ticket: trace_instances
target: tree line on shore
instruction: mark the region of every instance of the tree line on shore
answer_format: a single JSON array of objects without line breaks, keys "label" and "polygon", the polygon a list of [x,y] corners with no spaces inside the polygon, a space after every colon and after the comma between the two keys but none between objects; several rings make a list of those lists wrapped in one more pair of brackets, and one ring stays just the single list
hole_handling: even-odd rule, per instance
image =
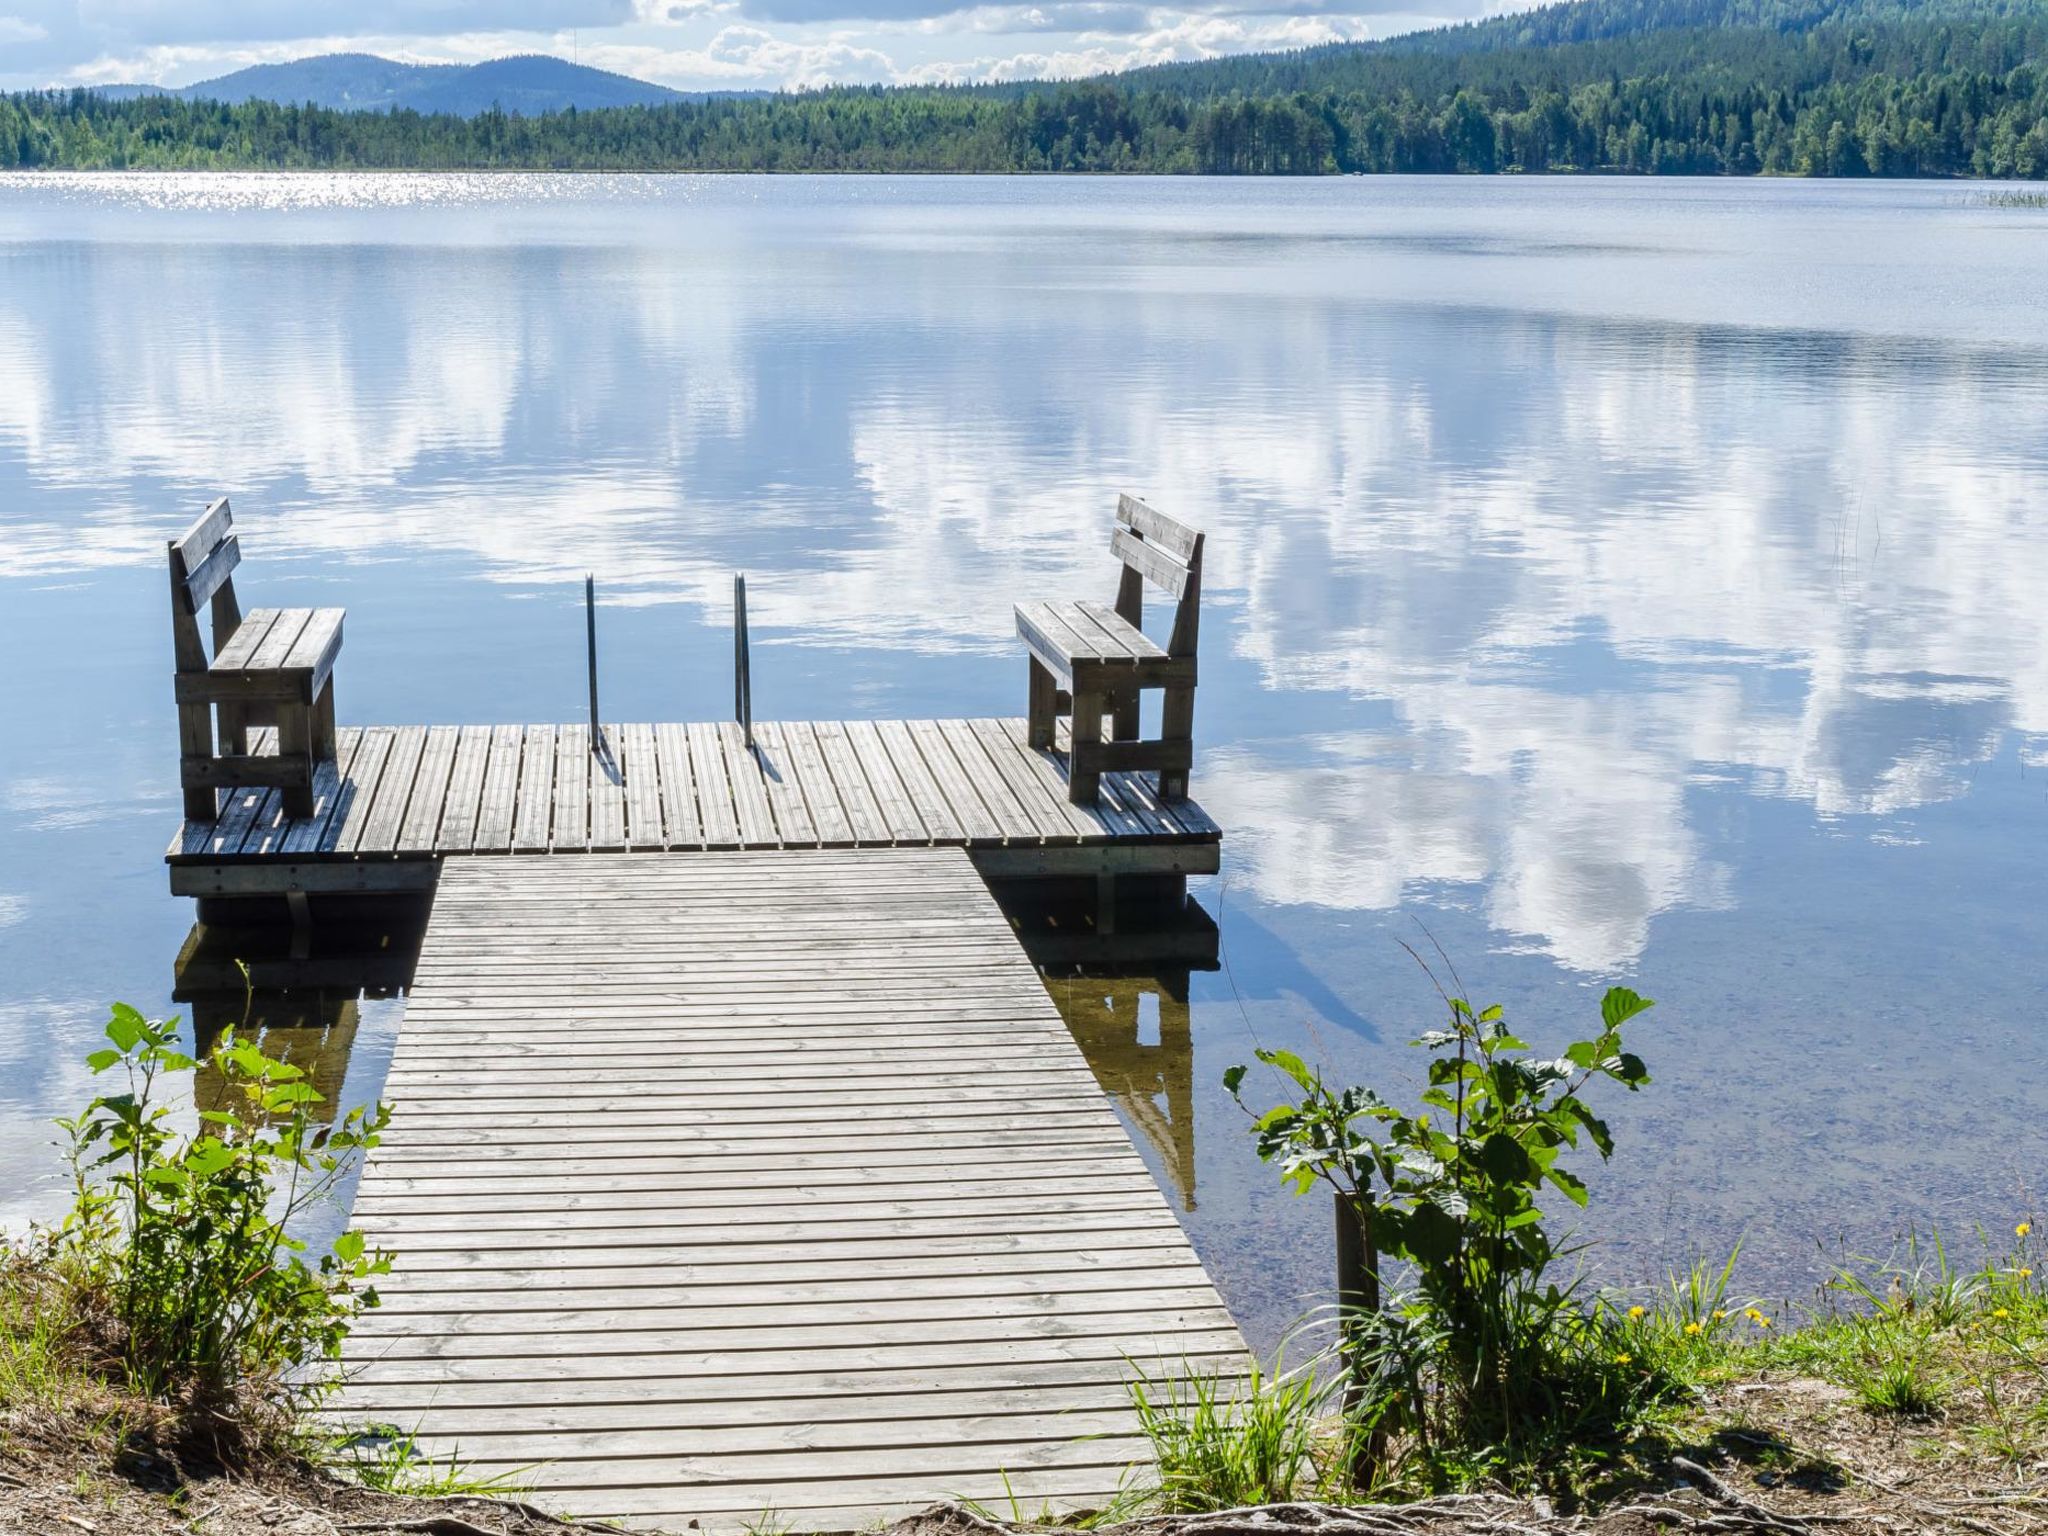
[{"label": "tree line on shore", "polygon": [[[2048,8],[1989,0],[1927,0],[1830,8],[1810,0],[1601,0],[1394,43],[1323,48],[1167,66],[1091,81],[998,87],[900,88],[860,87],[527,116],[494,110],[471,118],[151,96],[118,101],[84,89],[0,96],[0,168],[310,168],[1286,174],[1503,171],[2048,178]],[[1627,17],[1652,30],[1607,34],[1587,18]]]}]

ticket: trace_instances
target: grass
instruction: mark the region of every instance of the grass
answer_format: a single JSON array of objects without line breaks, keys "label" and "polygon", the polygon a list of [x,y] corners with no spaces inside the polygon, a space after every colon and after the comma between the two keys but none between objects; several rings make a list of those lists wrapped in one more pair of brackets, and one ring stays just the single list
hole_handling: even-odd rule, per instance
[{"label": "grass", "polygon": [[[1603,1297],[1593,1315],[1617,1360],[1642,1376],[1646,1388],[1613,1417],[1611,1434],[1572,1441],[1579,1423],[1527,1426],[1520,1458],[1495,1445],[1390,1445],[1382,1476],[1371,1488],[1352,1487],[1330,1358],[1290,1374],[1259,1373],[1230,1387],[1211,1379],[1134,1381],[1131,1398],[1160,1468],[1156,1484],[1136,1489],[1112,1515],[1194,1512],[1293,1499],[1414,1498],[1449,1490],[1546,1488],[1588,1509],[1653,1483],[1669,1484],[1668,1458],[1686,1446],[1740,1454],[1767,1483],[1845,1479],[1828,1446],[1865,1445],[1919,1482],[1934,1468],[1985,1484],[2024,1479],[2048,1456],[2048,1291],[2037,1268],[2030,1224],[2022,1222],[2004,1250],[1966,1267],[1936,1238],[1910,1238],[1885,1259],[1844,1258],[1806,1309],[1770,1308],[1734,1293],[1740,1250],[1719,1264],[1696,1264],[1642,1299]],[[1776,1421],[1758,1403],[1801,1404]]]},{"label": "grass", "polygon": [[446,1498],[458,1496],[515,1497],[530,1491],[532,1468],[520,1468],[508,1473],[483,1475],[470,1472],[458,1453],[436,1458],[420,1448],[413,1434],[391,1426],[375,1426],[338,1444],[335,1463],[358,1482],[375,1491],[419,1497]]}]

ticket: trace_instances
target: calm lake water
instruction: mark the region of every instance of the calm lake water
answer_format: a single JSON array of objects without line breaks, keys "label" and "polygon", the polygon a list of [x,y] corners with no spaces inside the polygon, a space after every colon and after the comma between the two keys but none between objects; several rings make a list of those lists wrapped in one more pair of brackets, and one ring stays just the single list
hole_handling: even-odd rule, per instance
[{"label": "calm lake water", "polygon": [[[1628,1282],[1745,1238],[1749,1289],[1803,1296],[1834,1245],[1878,1251],[1909,1224],[2010,1226],[2048,1169],[2048,211],[1997,208],[1960,186],[1441,180],[1260,182],[379,176],[0,177],[0,1221],[51,1215],[65,1196],[48,1120],[88,1094],[82,1063],[113,997],[164,1011],[191,916],[159,864],[178,806],[162,540],[222,490],[244,529],[244,600],[348,606],[337,694],[345,724],[577,719],[583,710],[581,574],[602,586],[607,716],[715,719],[729,709],[730,576],[749,573],[757,714],[800,717],[1022,713],[1014,598],[1112,592],[1106,520],[1124,488],[1210,530],[1195,793],[1226,826],[1225,873],[1197,890],[1221,926],[1224,967],[1190,980],[1187,1048],[1169,983],[1052,982],[1250,1335],[1268,1345],[1325,1283],[1327,1205],[1279,1193],[1218,1081],[1258,1041],[1317,1053],[1338,1076],[1409,1086],[1435,994],[1402,944],[1435,945],[1543,1046],[1572,1039],[1615,979],[1659,999],[1639,1035],[1657,1083],[1613,1112],[1621,1147],[1580,1227],[1602,1276]],[[377,1092],[402,1004],[340,1007],[327,1072],[355,1099]]]}]

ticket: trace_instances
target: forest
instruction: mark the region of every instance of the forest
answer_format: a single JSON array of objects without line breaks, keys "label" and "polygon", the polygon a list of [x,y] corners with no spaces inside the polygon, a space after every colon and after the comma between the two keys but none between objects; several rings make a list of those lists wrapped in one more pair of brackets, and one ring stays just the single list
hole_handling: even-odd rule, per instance
[{"label": "forest", "polygon": [[1584,0],[1401,39],[1168,65],[1085,81],[933,88],[860,87],[527,116],[494,110],[468,117],[146,97],[116,101],[79,89],[0,96],[0,168],[324,168],[859,172],[1307,174],[1432,172],[2048,178],[2048,4],[1977,0]]}]

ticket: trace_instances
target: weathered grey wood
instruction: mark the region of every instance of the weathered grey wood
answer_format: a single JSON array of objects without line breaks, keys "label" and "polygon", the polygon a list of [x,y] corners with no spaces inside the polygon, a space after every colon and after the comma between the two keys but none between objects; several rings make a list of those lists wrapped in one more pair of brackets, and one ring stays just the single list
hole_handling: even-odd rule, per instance
[{"label": "weathered grey wood", "polygon": [[688,755],[705,844],[712,848],[735,848],[741,845],[737,809],[726,773],[716,725],[705,722],[691,722],[684,730],[688,745]]},{"label": "weathered grey wood", "polygon": [[426,742],[426,727],[406,727],[395,730],[365,825],[355,844],[357,851],[368,854],[395,852]]},{"label": "weathered grey wood", "polygon": [[454,726],[433,726],[427,730],[411,794],[397,837],[396,848],[405,851],[427,852],[435,849],[443,815],[449,803],[449,785],[454,769],[460,733]]},{"label": "weathered grey wood", "polygon": [[953,753],[936,721],[908,721],[909,734],[923,766],[937,786],[968,844],[1002,842],[1002,829],[984,804]]},{"label": "weathered grey wood", "polygon": [[773,847],[778,840],[775,820],[771,812],[762,767],[753,747],[746,740],[746,728],[737,722],[720,722],[716,728],[723,768],[732,791],[736,818],[743,844],[753,848]]},{"label": "weathered grey wood", "polygon": [[654,729],[650,724],[630,724],[616,728],[626,779],[627,846],[636,851],[654,851],[665,847],[659,776]]},{"label": "weathered grey wood", "polygon": [[912,796],[875,723],[866,721],[856,721],[843,724],[844,735],[875,797],[888,839],[899,845],[914,845],[930,841]]},{"label": "weathered grey wood", "polygon": [[[386,1088],[399,1110],[361,1181],[356,1224],[401,1254],[379,1309],[351,1334],[330,1424],[399,1419],[422,1445],[480,1467],[531,1467],[532,1499],[552,1507],[638,1518],[687,1509],[703,1529],[737,1529],[768,1502],[860,1527],[943,1493],[996,1501],[1021,1480],[1079,1504],[1101,1504],[1148,1449],[1121,1385],[1128,1370],[1235,1372],[1243,1344],[967,855],[955,849],[733,852],[446,862]],[[839,775],[860,772],[883,836],[921,816],[901,749],[946,751],[956,792],[976,793],[955,752],[972,748],[989,789],[1057,802],[1036,769],[1006,778],[994,754],[1013,742],[1003,729],[795,733],[850,828]]]},{"label": "weathered grey wood", "polygon": [[[1213,873],[1221,830],[1193,801],[1167,799],[1139,770],[1186,763],[1187,743],[1104,742],[1096,748],[1097,798],[1071,802],[1070,723],[1058,720],[1050,747],[1032,748],[1026,720],[759,723],[753,751],[730,725],[654,726],[607,726],[624,782],[584,746],[584,729],[543,726],[378,728],[334,733],[335,764],[315,755],[307,773],[278,756],[278,729],[249,733],[250,752],[215,758],[211,744],[180,771],[200,795],[246,778],[257,791],[309,784],[311,816],[296,815],[276,792],[237,800],[229,837],[218,832],[226,804],[189,817],[167,851],[179,892],[222,895],[298,890],[414,891],[432,883],[433,871],[402,868],[396,861],[514,852],[585,853],[598,841],[642,851],[691,850],[688,879],[723,886],[725,861],[765,847],[824,863],[817,879],[836,884],[833,847],[964,845],[990,878],[1050,878],[1100,873]],[[897,904],[926,901],[915,884],[856,882]],[[301,744],[322,720],[318,706],[279,726]],[[604,876],[620,899],[644,913],[635,876]],[[742,889],[729,899],[730,917],[744,923],[763,897]],[[313,872],[307,860],[377,861],[354,869]],[[536,900],[534,887],[522,878],[505,899]]]},{"label": "weathered grey wood", "polygon": [[775,825],[777,840],[786,847],[806,847],[817,843],[817,833],[794,769],[780,725],[772,722],[757,722],[754,727],[755,739],[754,760],[758,766]]},{"label": "weathered grey wood", "polygon": [[554,784],[557,747],[555,726],[525,726],[521,739],[520,766],[511,850],[516,853],[546,852],[550,847],[554,810]]},{"label": "weathered grey wood", "polygon": [[588,754],[589,832],[588,846],[594,851],[622,851],[626,850],[627,794],[624,766],[620,753],[619,727],[604,727],[600,729],[599,749]]},{"label": "weathered grey wood", "polygon": [[434,847],[441,852],[469,852],[474,845],[485,798],[493,735],[492,727],[472,725],[459,728]]},{"label": "weathered grey wood", "polygon": [[519,797],[524,731],[516,725],[492,726],[482,794],[470,847],[482,852],[503,852],[512,849]]},{"label": "weathered grey wood", "polygon": [[783,722],[781,730],[782,744],[804,797],[818,842],[826,848],[851,847],[856,840],[851,821],[827,765],[814,728],[808,722]]},{"label": "weathered grey wood", "polygon": [[1111,549],[1126,566],[1137,571],[1159,588],[1177,599],[1182,595],[1188,579],[1188,566],[1156,545],[1138,539],[1120,527],[1112,534]]},{"label": "weathered grey wood", "polygon": [[816,723],[814,728],[819,746],[840,804],[844,810],[854,838],[858,843],[886,845],[894,840],[876,797],[841,724],[828,721]]},{"label": "weathered grey wood", "polygon": [[227,537],[232,526],[232,513],[228,497],[222,496],[211,502],[179,538],[170,542],[171,551],[182,563],[186,571],[193,570],[210,555],[221,541]]},{"label": "weathered grey wood", "polygon": [[1161,545],[1185,562],[1194,554],[1200,535],[1197,530],[1153,509],[1147,504],[1127,494],[1120,494],[1116,520],[1132,529],[1149,542]]},{"label": "weathered grey wood", "polygon": [[663,724],[654,727],[665,840],[670,848],[701,848],[704,843],[686,734],[682,725]]},{"label": "weathered grey wood", "polygon": [[190,573],[183,581],[183,595],[187,613],[196,616],[227,583],[240,564],[241,556],[238,536],[230,534],[202,558],[196,568],[186,566]]},{"label": "weathered grey wood", "polygon": [[580,852],[590,847],[589,800],[591,742],[588,724],[563,725],[557,730],[553,787],[554,800],[549,848],[557,852]]}]

